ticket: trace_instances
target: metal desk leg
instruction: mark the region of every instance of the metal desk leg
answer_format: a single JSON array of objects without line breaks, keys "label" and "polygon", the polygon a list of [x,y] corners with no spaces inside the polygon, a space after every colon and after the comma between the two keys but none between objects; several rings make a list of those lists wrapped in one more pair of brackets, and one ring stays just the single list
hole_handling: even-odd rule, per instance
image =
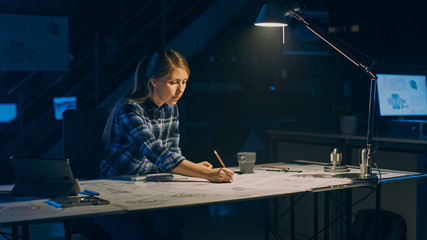
[{"label": "metal desk leg", "polygon": [[376,239],[380,240],[381,234],[380,235],[381,221],[381,182],[376,188],[376,212],[375,216],[376,228]]},{"label": "metal desk leg", "polygon": [[318,193],[315,192],[314,194],[314,198],[313,207],[314,208],[313,219],[314,223],[313,221],[313,240],[318,240],[318,207]]},{"label": "metal desk leg", "polygon": [[[22,224],[21,229],[22,227],[22,239],[25,240],[29,240],[29,225],[27,224]],[[14,224],[12,226],[12,239],[14,240],[18,240],[19,236],[18,235],[18,225]]]},{"label": "metal desk leg", "polygon": [[31,239],[29,237],[29,225],[27,224],[22,224],[22,238],[23,240],[27,240]]},{"label": "metal desk leg", "polygon": [[64,239],[67,240],[71,240],[71,234],[72,236],[71,229],[71,220],[65,220],[64,222],[63,220],[64,236],[65,234]]},{"label": "metal desk leg", "polygon": [[290,209],[291,225],[291,239],[293,240],[297,239],[295,237],[295,195],[291,195],[290,200]]},{"label": "metal desk leg", "polygon": [[352,216],[352,189],[348,189],[344,190],[346,191],[346,233],[347,239],[351,239],[351,234]]},{"label": "metal desk leg", "polygon": [[18,238],[18,226],[15,224],[13,224],[12,227],[12,238],[13,240],[17,240]]},{"label": "metal desk leg", "polygon": [[[416,238],[417,240],[421,240],[426,239],[425,222],[426,224],[426,180],[425,178],[421,178],[417,180],[417,212],[416,221],[417,225],[416,226]],[[423,173],[427,172],[426,166],[427,160],[427,146],[425,149],[425,153],[423,154],[419,154],[418,157],[417,172],[421,172]]]},{"label": "metal desk leg", "polygon": [[265,210],[264,212],[265,216],[265,220],[264,227],[265,235],[264,239],[267,240],[269,240],[270,232],[270,226],[269,226],[271,214],[271,203],[272,199],[266,199],[264,203],[265,204],[264,206]]},{"label": "metal desk leg", "polygon": [[324,239],[327,240],[330,238],[329,233],[329,225],[328,227],[330,220],[330,208],[329,204],[330,200],[330,193],[331,192],[327,191],[325,193],[325,197],[324,212],[325,210],[324,217],[324,223],[325,227],[324,228]]}]

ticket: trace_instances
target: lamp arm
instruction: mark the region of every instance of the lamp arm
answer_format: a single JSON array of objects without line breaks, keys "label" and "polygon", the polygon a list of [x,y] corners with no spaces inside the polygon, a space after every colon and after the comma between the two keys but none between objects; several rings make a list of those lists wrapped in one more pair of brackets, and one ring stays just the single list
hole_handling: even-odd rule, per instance
[{"label": "lamp arm", "polygon": [[349,53],[343,48],[341,47],[336,43],[332,43],[331,40],[326,39],[326,35],[325,37],[320,31],[316,29],[316,27],[312,25],[303,18],[297,13],[293,10],[289,10],[289,15],[295,19],[302,23],[311,31],[321,39],[350,61],[355,65],[360,68],[365,72],[371,77],[373,74],[369,72],[369,68],[362,64],[360,60],[353,56]]},{"label": "lamp arm", "polygon": [[[373,158],[373,148],[372,144],[373,134],[373,128],[375,108],[376,83],[377,77],[374,73],[371,72],[369,68],[363,64],[356,58],[350,54],[345,50],[337,45],[328,40],[318,31],[311,24],[306,21],[298,14],[294,10],[290,9],[289,11],[289,15],[300,22],[302,22],[307,28],[324,41],[342,55],[358,67],[369,76],[371,80],[370,85],[369,110],[368,120],[367,135],[367,155],[366,157],[367,161],[367,165],[371,166]],[[371,171],[366,174],[371,175]],[[375,60],[374,62],[371,66],[375,65]]]}]

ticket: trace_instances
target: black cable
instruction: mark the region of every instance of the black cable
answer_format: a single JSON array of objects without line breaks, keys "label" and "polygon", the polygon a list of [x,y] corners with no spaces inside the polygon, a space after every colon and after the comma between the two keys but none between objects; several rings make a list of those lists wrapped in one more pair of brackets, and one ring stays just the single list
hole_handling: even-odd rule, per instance
[{"label": "black cable", "polygon": [[[309,240],[315,239],[314,238],[314,236],[318,236],[321,233],[327,228],[331,226],[333,224],[339,219],[343,217],[346,212],[347,211],[339,211],[337,206],[334,204],[336,204],[335,200],[338,201],[336,198],[333,198],[333,203],[340,214],[330,222],[315,234],[315,235],[308,239]],[[357,201],[353,203],[352,202],[351,208],[352,208],[370,196],[376,189],[376,187],[375,187],[366,195]],[[290,209],[291,208],[287,208],[280,216],[275,219],[271,219],[270,226],[277,224],[278,220],[282,218]],[[270,228],[270,232],[276,236],[276,240],[278,236],[281,239],[283,239],[277,232],[273,231]],[[302,199],[302,198],[305,194],[304,192],[295,202],[295,204]],[[352,216],[353,216],[357,215],[352,211],[351,212]],[[331,196],[335,197],[332,193]],[[284,198],[285,197],[281,198],[284,199]]]},{"label": "black cable", "polygon": [[[366,195],[354,203],[352,203],[351,208],[352,208],[358,204],[363,201],[371,195],[376,189],[376,187],[375,187]],[[345,210],[342,212],[341,213],[336,205],[335,206],[335,207],[340,214],[340,218],[341,217],[347,212]],[[343,205],[340,200],[335,198],[337,197],[331,194],[335,199],[333,200],[337,201],[342,204],[341,208],[346,208],[346,206],[343,206]],[[352,211],[351,210],[351,215],[355,217],[357,215]],[[346,222],[343,218],[343,220],[346,225]],[[333,203],[335,203],[334,201]]]},{"label": "black cable", "polygon": [[371,65],[367,68],[370,69],[374,66],[375,66],[377,62],[373,59],[364,53],[347,43],[336,36],[328,33],[327,31],[326,33],[327,35],[333,38],[343,44],[350,48],[359,54],[365,57],[371,61]]},{"label": "black cable", "polygon": [[[271,219],[270,222],[270,226],[272,226],[276,225],[281,218],[285,215],[286,215],[287,212],[290,211],[290,207],[288,207],[281,215],[274,219]],[[294,202],[295,206],[302,198],[305,194],[305,192]],[[280,205],[279,206],[280,208]]]},{"label": "black cable", "polygon": [[[375,166],[376,167],[378,172],[379,172],[379,176],[378,180],[377,185],[381,183],[382,175],[381,176],[381,171],[375,160],[375,159],[373,156],[373,162]],[[374,156],[377,150],[379,149],[378,145],[378,141],[376,145],[374,148],[372,155]]]},{"label": "black cable", "polygon": [[[281,215],[274,219],[271,219],[271,220],[269,225],[271,226],[276,225],[281,218],[289,212],[291,208],[289,206]],[[277,231],[273,231],[271,227],[270,229],[270,233],[271,233],[274,235],[275,239],[284,239]],[[304,197],[305,193],[305,192],[295,200],[294,205],[295,205]],[[283,204],[286,197],[282,197],[281,200],[282,201],[278,204],[279,208]]]},{"label": "black cable", "polygon": [[[328,228],[338,220],[338,219],[343,217],[345,213],[345,211],[343,212],[338,212],[340,213],[335,219],[330,222],[315,234],[315,236],[319,235],[321,233],[327,228]],[[370,196],[376,189],[376,187],[375,186],[368,194],[357,201],[351,205],[351,208],[358,204]],[[352,210],[351,212],[352,216],[355,216],[355,214]],[[314,236],[313,235],[312,237],[307,240],[310,240],[314,239]],[[332,193],[331,195],[333,196]]]},{"label": "black cable", "polygon": [[[345,205],[341,203],[343,202],[338,199],[337,198],[337,197],[332,194],[330,195],[333,197],[332,200],[332,204],[334,205],[336,210],[337,210],[340,215],[344,215],[345,213],[345,209],[346,207],[342,205]],[[338,207],[337,202],[341,204],[341,206],[339,206]],[[344,209],[344,211],[340,211],[340,209]],[[344,219],[343,221],[345,221]]]},{"label": "black cable", "polygon": [[[316,236],[320,234],[322,232],[328,227],[329,227],[339,219],[337,218],[341,218],[341,214],[340,216],[338,216],[333,220],[326,226],[316,233]],[[314,239],[314,236],[312,236],[312,237],[307,240],[310,240]]]},{"label": "black cable", "polygon": [[352,208],[353,207],[370,196],[376,189],[376,187],[372,189],[370,193],[369,193],[364,197],[352,204]]},{"label": "black cable", "polygon": [[284,239],[278,232],[274,231],[269,231],[274,235],[272,236],[276,239]]},{"label": "black cable", "polygon": [[300,0],[299,3],[301,7],[301,11],[300,9],[301,13],[301,15],[304,15],[304,13],[306,9],[306,4],[305,6],[304,1]]},{"label": "black cable", "polygon": [[[333,204],[336,210],[339,214],[339,218],[345,223],[343,224],[347,224],[347,222],[344,217],[344,214],[346,214],[346,210],[344,205],[343,207],[342,201],[340,201],[337,197],[332,194],[330,195],[333,196],[332,200],[332,204]],[[337,204],[338,203],[336,202],[341,203],[341,204],[340,208]],[[340,231],[342,231],[342,227],[341,226]],[[343,209],[343,211],[340,210]],[[342,239],[341,237],[340,239]]]},{"label": "black cable", "polygon": [[377,164],[375,160],[374,159],[374,164],[377,169],[378,173],[379,171],[379,176],[377,184],[375,188],[381,183],[382,175],[381,176],[381,171]]},{"label": "black cable", "polygon": [[279,203],[278,202],[278,206],[281,206],[283,203],[285,199],[285,197],[282,197]]}]

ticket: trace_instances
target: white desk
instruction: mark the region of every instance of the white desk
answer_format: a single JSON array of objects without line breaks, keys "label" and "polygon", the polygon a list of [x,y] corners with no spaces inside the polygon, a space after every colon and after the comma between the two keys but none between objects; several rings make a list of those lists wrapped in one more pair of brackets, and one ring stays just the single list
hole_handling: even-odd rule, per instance
[{"label": "white desk", "polygon": [[[0,226],[7,226],[19,224],[28,224],[40,222],[57,221],[73,218],[101,215],[110,215],[157,209],[183,207],[265,198],[269,198],[304,192],[326,191],[370,185],[364,182],[354,182],[350,179],[329,177],[335,173],[324,172],[322,165],[309,164],[275,163],[270,165],[288,167],[292,170],[301,170],[301,173],[291,172],[276,172],[263,170],[257,165],[253,174],[235,174],[233,183],[223,184],[216,184],[197,178],[190,178],[178,175],[173,178],[180,181],[166,182],[136,182],[112,180],[96,180],[80,181],[81,188],[95,191],[101,193],[100,197],[110,201],[110,205],[90,206],[82,206],[60,209],[46,204],[44,199],[25,198],[7,199],[0,199]],[[382,177],[384,182],[409,178],[425,177],[427,175],[413,172],[406,172],[391,170],[382,170]],[[11,189],[11,185],[0,186],[0,191],[7,191]],[[355,173],[360,171],[353,167],[349,173]],[[238,171],[237,167],[231,169]]]}]

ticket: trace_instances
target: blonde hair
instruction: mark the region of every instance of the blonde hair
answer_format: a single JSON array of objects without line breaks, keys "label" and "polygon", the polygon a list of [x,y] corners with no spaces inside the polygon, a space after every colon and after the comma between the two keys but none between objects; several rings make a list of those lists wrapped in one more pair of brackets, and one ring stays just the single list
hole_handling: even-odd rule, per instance
[{"label": "blonde hair", "polygon": [[151,56],[141,59],[137,66],[134,77],[134,84],[132,90],[121,99],[114,107],[107,121],[104,131],[103,138],[106,145],[110,144],[113,120],[118,108],[123,100],[124,99],[130,99],[139,103],[141,103],[152,96],[153,90],[154,89],[151,83],[151,79],[156,79],[165,77],[171,74],[175,69],[180,68],[184,69],[190,76],[190,70],[186,58],[180,53],[172,49],[167,50],[162,50],[158,51]]}]

